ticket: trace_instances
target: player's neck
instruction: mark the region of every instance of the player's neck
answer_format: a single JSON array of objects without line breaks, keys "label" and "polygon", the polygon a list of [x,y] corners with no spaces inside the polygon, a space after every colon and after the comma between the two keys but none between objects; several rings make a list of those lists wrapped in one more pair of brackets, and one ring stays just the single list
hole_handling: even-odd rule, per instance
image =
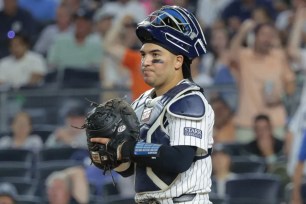
[{"label": "player's neck", "polygon": [[155,87],[154,91],[156,96],[160,96],[164,94],[174,87],[181,81],[184,79],[182,76],[175,76],[177,77],[173,77],[171,80],[164,84],[158,87]]}]

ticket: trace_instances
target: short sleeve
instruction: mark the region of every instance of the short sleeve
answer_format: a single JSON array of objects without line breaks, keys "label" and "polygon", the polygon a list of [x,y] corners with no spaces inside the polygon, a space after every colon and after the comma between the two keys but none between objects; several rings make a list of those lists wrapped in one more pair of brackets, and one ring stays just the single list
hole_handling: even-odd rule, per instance
[{"label": "short sleeve", "polygon": [[53,66],[58,66],[60,62],[60,56],[61,54],[59,46],[60,46],[61,41],[57,40],[60,38],[56,38],[54,42],[51,46],[49,50],[48,51],[47,56],[47,60],[48,64],[52,65]]},{"label": "short sleeve", "polygon": [[41,56],[43,55],[37,54],[36,53],[32,55],[31,64],[31,72],[41,74],[45,74],[47,71],[47,66],[45,61],[43,57]]},{"label": "short sleeve", "polygon": [[100,67],[101,64],[103,60],[104,52],[102,44],[101,46],[101,42],[96,36],[92,36],[91,43],[92,48],[91,51],[92,52],[91,55],[91,61],[92,65],[97,66],[95,67]]},{"label": "short sleeve", "polygon": [[193,146],[197,147],[202,150],[206,153],[212,142],[213,127],[214,121],[214,114],[210,106],[205,102],[205,113],[203,118],[199,120],[192,120],[184,118],[179,118],[169,114],[170,113],[166,113],[166,117],[169,125],[166,128],[170,137],[170,145],[173,146],[182,145]]}]

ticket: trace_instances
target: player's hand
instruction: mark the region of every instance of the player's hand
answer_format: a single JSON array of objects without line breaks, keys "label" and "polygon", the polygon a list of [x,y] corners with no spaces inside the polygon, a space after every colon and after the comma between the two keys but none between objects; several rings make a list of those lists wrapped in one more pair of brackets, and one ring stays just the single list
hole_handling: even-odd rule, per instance
[{"label": "player's hand", "polygon": [[256,22],[254,20],[248,19],[249,20],[245,20],[242,24],[241,27],[241,31],[245,33],[247,33],[254,29],[256,25]]},{"label": "player's hand", "polygon": [[[107,145],[110,140],[109,138],[91,138],[90,141],[93,142],[94,142],[106,145],[106,149],[107,147]],[[122,144],[118,146],[117,151],[117,159],[120,161],[122,158],[121,153],[121,149],[123,144]]]},{"label": "player's hand", "polygon": [[69,144],[73,141],[73,137],[72,137],[70,132],[66,129],[65,128],[61,128],[57,130],[55,136],[56,134],[56,139],[65,143],[65,144]]},{"label": "player's hand", "polygon": [[91,138],[90,141],[92,142],[96,142],[97,143],[106,145],[110,140],[109,138],[104,138],[100,137],[102,138]]}]

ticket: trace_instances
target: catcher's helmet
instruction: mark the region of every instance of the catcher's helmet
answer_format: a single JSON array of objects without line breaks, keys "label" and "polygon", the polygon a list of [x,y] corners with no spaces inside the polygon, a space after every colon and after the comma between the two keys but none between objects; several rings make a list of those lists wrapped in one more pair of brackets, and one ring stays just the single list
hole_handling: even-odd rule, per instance
[{"label": "catcher's helmet", "polygon": [[136,33],[138,37],[142,43],[154,42],[164,47],[171,52],[175,54],[180,54],[185,56],[191,60],[198,56],[206,53],[206,42],[205,37],[199,24],[197,20],[194,15],[187,10],[181,7],[177,6],[164,6],[159,10],[155,11],[149,15],[146,19],[139,23],[137,28]]}]

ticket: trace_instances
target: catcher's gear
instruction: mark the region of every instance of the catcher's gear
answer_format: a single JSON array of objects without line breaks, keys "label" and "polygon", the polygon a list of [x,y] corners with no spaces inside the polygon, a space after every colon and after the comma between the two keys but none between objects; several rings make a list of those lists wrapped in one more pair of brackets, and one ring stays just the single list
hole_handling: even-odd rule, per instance
[{"label": "catcher's gear", "polygon": [[[137,117],[134,111],[128,102],[122,99],[112,99],[102,104],[92,104],[96,107],[87,115],[84,126],[86,130],[88,148],[92,162],[97,167],[104,170],[110,170],[115,168],[127,160],[126,158],[122,160],[118,161],[118,149],[124,142],[129,141],[137,141],[139,136],[139,122]],[[95,137],[109,138],[111,140],[105,145],[91,142],[90,139]]]},{"label": "catcher's gear", "polygon": [[146,19],[139,23],[137,28],[136,33],[138,37],[142,43],[153,42],[158,42],[160,46],[162,46],[176,55],[180,54],[185,56],[191,60],[201,55],[206,53],[206,40],[202,31],[201,27],[199,23],[193,14],[187,10],[181,7],[177,6],[169,6],[167,5],[156,11],[150,14]]}]

